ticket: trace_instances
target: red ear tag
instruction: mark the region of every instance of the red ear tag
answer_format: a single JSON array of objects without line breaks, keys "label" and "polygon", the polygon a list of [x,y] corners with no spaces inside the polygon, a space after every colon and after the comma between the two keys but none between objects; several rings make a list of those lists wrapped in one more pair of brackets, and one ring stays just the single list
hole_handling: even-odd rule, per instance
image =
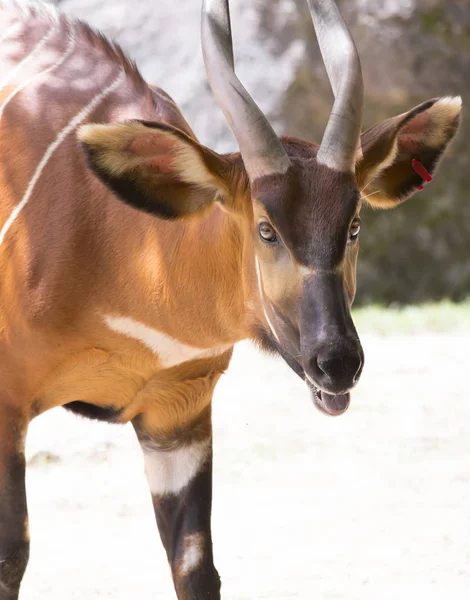
[{"label": "red ear tag", "polygon": [[427,182],[431,182],[433,178],[432,177],[431,175],[420,161],[415,159],[412,159],[411,164],[412,164],[412,168],[423,180]]}]

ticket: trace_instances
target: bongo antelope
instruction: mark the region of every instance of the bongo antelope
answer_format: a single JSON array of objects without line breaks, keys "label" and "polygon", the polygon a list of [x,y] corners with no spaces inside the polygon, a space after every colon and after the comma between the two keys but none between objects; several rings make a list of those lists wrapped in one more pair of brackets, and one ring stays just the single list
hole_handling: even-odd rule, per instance
[{"label": "bongo antelope", "polygon": [[67,18],[45,4],[0,0],[0,600],[16,600],[29,553],[24,447],[29,421],[52,407],[62,406],[86,416],[117,423],[132,422],[140,443],[162,542],[166,550],[179,600],[220,599],[220,580],[213,563],[211,532],[211,400],[216,383],[229,364],[235,342],[251,338],[266,349],[280,354],[311,390],[313,402],[326,414],[339,415],[349,407],[350,392],[362,373],[363,352],[349,312],[355,293],[361,203],[365,200],[378,209],[395,207],[414,194],[431,175],[458,128],[461,98],[434,98],[361,134],[363,87],[359,58],[347,28],[333,0],[308,1],[335,100],[321,145],[289,137],[279,138],[234,73],[228,0],[204,0],[202,15],[202,45],[209,83],[238,141],[240,153],[222,156],[201,145],[171,98],[161,89],[148,85],[121,49],[82,23]]}]

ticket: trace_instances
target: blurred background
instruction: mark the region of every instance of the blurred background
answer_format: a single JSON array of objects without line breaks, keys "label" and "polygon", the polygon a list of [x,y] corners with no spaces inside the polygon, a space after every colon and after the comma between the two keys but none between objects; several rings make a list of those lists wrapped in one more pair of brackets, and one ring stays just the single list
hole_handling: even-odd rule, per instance
[{"label": "blurred background", "polygon": [[[413,303],[446,298],[459,301],[470,295],[470,203],[468,197],[470,190],[470,121],[465,119],[459,136],[448,153],[435,181],[398,210],[385,212],[364,211],[358,277],[357,303]],[[470,3],[466,0],[340,0],[338,4],[353,33],[363,65],[365,84],[365,127],[405,111],[432,97],[461,94],[465,109],[470,96]],[[320,142],[333,100],[322,62],[305,0],[231,0],[236,65],[239,76],[278,132]],[[134,2],[130,0],[62,0],[57,2],[63,10],[83,18],[106,32],[121,44],[136,61],[148,81],[163,87],[177,102],[202,143],[220,151],[233,151],[237,146],[208,88],[202,62],[199,33],[200,0],[159,0]]]},{"label": "blurred background", "polygon": [[[395,212],[364,212],[358,280],[358,305],[353,315],[365,349],[366,365],[349,410],[340,419],[327,418],[314,410],[305,386],[282,361],[262,356],[246,342],[238,346],[230,370],[217,387],[214,405],[215,469],[213,526],[216,562],[223,580],[223,600],[410,600],[468,600],[470,587],[470,407],[468,389],[470,319],[470,204],[469,123],[467,119],[433,183]],[[101,600],[172,600],[174,596],[165,557],[156,531],[140,453],[130,427],[109,426],[82,420],[57,409],[33,421],[27,441],[28,481],[32,553],[21,600]],[[466,0],[344,0],[338,3],[352,30],[362,59],[366,86],[365,126],[399,113],[433,96],[462,94],[465,108],[470,98],[470,3]],[[304,0],[231,0],[237,69],[240,77],[278,131],[319,141],[333,102]],[[173,96],[202,142],[223,152],[237,148],[207,85],[199,48],[200,0],[64,0],[58,3],[65,12],[81,17],[117,40],[135,60],[149,81],[161,86]]]}]

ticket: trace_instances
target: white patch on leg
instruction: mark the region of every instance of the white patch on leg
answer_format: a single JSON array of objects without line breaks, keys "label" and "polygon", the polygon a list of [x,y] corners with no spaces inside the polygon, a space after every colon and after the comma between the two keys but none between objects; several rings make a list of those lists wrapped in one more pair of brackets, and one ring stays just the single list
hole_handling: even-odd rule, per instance
[{"label": "white patch on leg", "polygon": [[139,341],[146,345],[159,359],[164,368],[169,368],[178,364],[192,360],[214,356],[221,354],[230,348],[230,346],[226,346],[209,349],[204,349],[187,345],[161,332],[131,318],[125,317],[119,317],[105,316],[104,319],[108,326],[116,332]]},{"label": "white patch on leg", "polygon": [[183,490],[199,472],[203,466],[209,454],[210,446],[210,440],[205,440],[207,441],[195,443],[189,446],[182,447],[176,450],[166,451],[143,447],[144,454],[145,470],[151,493],[155,496],[164,496],[170,494],[177,494]]},{"label": "white patch on leg", "polygon": [[198,568],[202,562],[204,555],[204,537],[202,533],[197,533],[186,536],[184,540],[184,553],[178,568],[179,574],[181,577],[185,577]]}]

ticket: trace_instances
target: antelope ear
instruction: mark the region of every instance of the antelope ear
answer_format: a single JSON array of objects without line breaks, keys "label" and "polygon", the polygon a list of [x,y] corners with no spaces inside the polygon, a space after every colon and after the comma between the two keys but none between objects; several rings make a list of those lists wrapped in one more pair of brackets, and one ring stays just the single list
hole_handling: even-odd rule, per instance
[{"label": "antelope ear", "polygon": [[78,137],[85,152],[90,166],[97,176],[123,201],[139,209],[166,219],[174,219],[200,212],[217,200],[223,201],[228,192],[229,163],[224,158],[205,147],[181,131],[165,124],[140,121],[131,121],[118,124],[88,124],[79,128]]},{"label": "antelope ear", "polygon": [[431,100],[420,105],[408,112],[377,124],[362,134],[356,165],[356,176],[359,189],[364,190],[363,195],[367,203],[376,208],[392,208],[404,201],[422,188],[423,178],[429,180],[434,172],[440,159],[459,129],[462,101],[460,97],[451,98],[446,97]]}]

